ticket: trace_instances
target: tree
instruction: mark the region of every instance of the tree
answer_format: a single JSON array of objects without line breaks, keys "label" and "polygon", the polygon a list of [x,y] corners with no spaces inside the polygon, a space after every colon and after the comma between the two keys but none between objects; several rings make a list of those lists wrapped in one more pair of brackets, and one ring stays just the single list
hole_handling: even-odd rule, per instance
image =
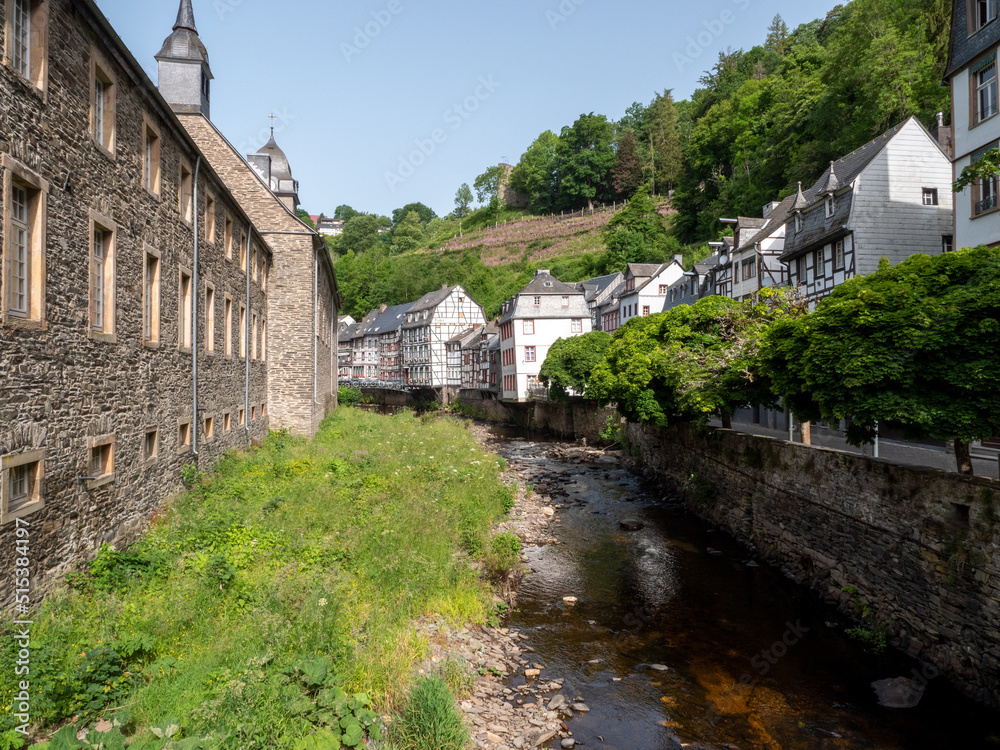
[{"label": "tree", "polygon": [[1000,344],[1000,249],[974,248],[935,257],[916,255],[893,268],[885,261],[875,274],[850,280],[835,290],[814,312],[804,318],[779,322],[770,330],[762,362],[778,391],[802,421],[849,419],[848,440],[857,445],[874,440],[877,423],[901,424],[905,437],[954,440],[959,472],[972,473],[968,443],[1000,434],[1000,374],[996,353]]},{"label": "tree", "polygon": [[646,120],[654,156],[654,179],[656,192],[666,195],[675,187],[683,168],[683,154],[678,123],[678,113],[670,89],[657,95],[647,111]]},{"label": "tree", "polygon": [[608,272],[624,270],[629,263],[638,262],[645,252],[656,245],[662,228],[659,222],[659,216],[649,194],[648,186],[641,186],[627,203],[623,210],[614,216],[602,231],[607,250],[607,255],[605,265]]},{"label": "tree", "polygon": [[411,251],[418,247],[424,233],[424,228],[419,215],[416,211],[410,211],[396,226],[393,232],[393,241],[392,250],[396,253]]},{"label": "tree", "polygon": [[631,197],[644,182],[643,166],[638,155],[635,131],[627,130],[622,136],[619,142],[611,174],[612,184],[618,196],[626,199]]},{"label": "tree", "polygon": [[570,127],[563,128],[557,150],[559,160],[561,204],[567,208],[575,208],[585,204],[592,210],[594,200],[611,197],[610,172],[615,160],[614,151],[612,147],[613,128],[604,115],[584,114]]},{"label": "tree", "polygon": [[511,174],[510,185],[515,192],[528,196],[528,209],[533,212],[540,213],[552,211],[556,204],[558,191],[558,156],[559,136],[548,130],[539,135],[521,158]]},{"label": "tree", "polygon": [[471,209],[471,205],[474,199],[472,191],[467,183],[463,183],[456,193],[455,200],[456,209],[454,213],[457,218],[461,219],[468,215]]},{"label": "tree", "polygon": [[479,202],[484,205],[494,206],[499,200],[499,193],[504,171],[502,167],[498,166],[491,166],[483,173],[476,177],[474,185]]},{"label": "tree", "polygon": [[789,30],[787,25],[782,18],[780,14],[776,14],[768,29],[768,35],[765,44],[765,49],[772,51],[780,55],[784,55],[787,50],[787,43],[789,35]]},{"label": "tree", "polygon": [[334,219],[346,222],[355,217],[362,214],[348,205],[342,204],[335,208]]},{"label": "tree", "polygon": [[359,214],[345,222],[339,241],[340,248],[344,251],[352,251],[359,255],[371,249],[379,241],[380,218],[365,214]]},{"label": "tree", "polygon": [[392,226],[394,227],[407,217],[410,212],[416,212],[423,226],[438,217],[430,207],[418,202],[408,204],[401,208],[394,209],[392,215]]},{"label": "tree", "polygon": [[308,212],[303,209],[299,208],[296,212],[297,217],[304,223],[311,228],[315,229],[316,227],[311,218],[311,216]]},{"label": "tree", "polygon": [[788,291],[763,290],[756,301],[741,302],[716,295],[702,299],[692,306],[682,305],[662,314],[630,319],[615,335],[604,360],[594,367],[587,394],[603,403],[616,403],[619,411],[630,420],[665,426],[678,422],[704,423],[713,416],[719,416],[727,426],[733,410],[751,405],[772,406],[776,400],[768,379],[764,377],[758,363],[763,334],[775,320],[798,314],[796,304]]},{"label": "tree", "polygon": [[566,401],[570,390],[585,396],[592,371],[597,364],[602,361],[612,339],[611,335],[603,331],[594,331],[585,335],[558,340],[551,346],[540,371],[539,379],[549,388],[552,399]]}]

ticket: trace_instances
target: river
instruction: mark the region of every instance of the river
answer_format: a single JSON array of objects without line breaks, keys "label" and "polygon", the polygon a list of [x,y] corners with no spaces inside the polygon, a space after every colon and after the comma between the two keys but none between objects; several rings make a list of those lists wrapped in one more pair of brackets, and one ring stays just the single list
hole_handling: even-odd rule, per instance
[{"label": "river", "polygon": [[[550,530],[559,543],[525,549],[531,573],[524,580],[510,625],[526,634],[532,660],[543,668],[541,678],[565,678],[564,694],[572,701],[581,697],[592,710],[567,722],[575,740],[588,749],[653,750],[678,748],[943,750],[1000,747],[1000,717],[964,698],[942,678],[931,679],[918,709],[896,710],[880,707],[870,683],[879,679],[921,676],[922,665],[891,649],[876,655],[844,632],[853,625],[844,615],[766,564],[756,562],[747,547],[683,509],[671,489],[643,479],[611,458],[581,465],[562,455],[559,444],[494,427],[495,448],[537,491],[550,496],[558,514]],[[621,520],[640,521],[641,531],[624,531]],[[519,676],[508,683],[515,688],[525,680]],[[564,603],[564,597],[578,597],[576,605]]]}]

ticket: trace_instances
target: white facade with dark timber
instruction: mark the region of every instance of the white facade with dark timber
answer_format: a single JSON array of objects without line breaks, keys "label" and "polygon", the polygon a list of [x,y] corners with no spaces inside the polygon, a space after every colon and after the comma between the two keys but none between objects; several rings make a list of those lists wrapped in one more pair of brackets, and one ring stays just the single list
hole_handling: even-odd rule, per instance
[{"label": "white facade with dark timber", "polygon": [[911,118],[834,163],[809,190],[796,193],[787,223],[781,260],[789,267],[790,284],[798,287],[812,307],[847,279],[876,272],[883,257],[895,265],[915,254],[938,255],[950,248],[952,233],[951,161],[939,144],[916,118]]},{"label": "white facade with dark timber", "polygon": [[408,385],[440,388],[449,385],[447,354],[447,342],[457,335],[475,325],[485,325],[486,321],[482,307],[472,299],[462,287],[454,286],[431,292],[420,299],[408,310],[402,328],[403,376]]}]

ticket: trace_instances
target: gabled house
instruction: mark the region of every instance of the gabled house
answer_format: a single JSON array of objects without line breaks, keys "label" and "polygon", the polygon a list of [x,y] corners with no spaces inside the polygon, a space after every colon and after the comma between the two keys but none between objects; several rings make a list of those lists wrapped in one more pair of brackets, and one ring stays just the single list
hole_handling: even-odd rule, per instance
[{"label": "gabled house", "polygon": [[659,265],[643,264],[628,264],[624,279],[624,287],[620,293],[620,325],[635,317],[646,316],[662,312],[669,287],[683,277],[684,271],[680,255],[668,263]]},{"label": "gabled house", "polygon": [[721,278],[717,294],[744,301],[763,288],[782,286],[786,283],[787,267],[779,260],[784,249],[785,224],[794,202],[794,196],[790,196],[783,201],[772,203],[764,207],[762,218],[740,217],[735,223],[734,237],[729,240],[732,244],[727,254],[728,260]]},{"label": "gabled house", "polygon": [[591,313],[592,326],[594,330],[602,330],[602,316],[600,310],[601,306],[609,299],[624,280],[622,272],[593,278],[575,285],[584,292],[586,302]]},{"label": "gabled house", "polygon": [[[997,53],[1000,48],[1000,23],[997,19],[997,0],[953,0],[950,48],[945,80],[951,86],[952,124],[954,143],[954,174],[956,179],[964,169],[990,151],[997,149],[1000,136]],[[977,182],[955,196],[954,229],[953,247],[960,248],[1000,244],[1000,216],[998,175],[994,175]]]},{"label": "gabled house", "polygon": [[667,288],[661,312],[665,312],[681,305],[691,305],[703,298],[718,294],[719,275],[728,262],[728,243],[709,243],[713,251],[711,255],[696,264],[679,279]]},{"label": "gabled house", "polygon": [[895,264],[918,252],[934,256],[952,248],[952,173],[950,160],[939,144],[914,116],[832,164],[808,191],[798,187],[787,220],[781,261],[789,267],[790,284],[799,288],[812,308],[846,279],[876,271],[883,256]]},{"label": "gabled house", "polygon": [[366,381],[373,381],[377,379],[377,344],[369,340],[368,333],[369,329],[381,312],[379,308],[369,312],[353,329],[350,335],[351,351],[352,379]]},{"label": "gabled house", "polygon": [[406,313],[414,303],[408,303],[391,307],[382,306],[380,315],[371,323],[366,338],[374,339],[377,355],[377,379],[380,384],[393,386],[403,384],[402,353],[401,348],[402,326]]},{"label": "gabled house", "polygon": [[338,380],[343,381],[349,381],[353,376],[352,364],[353,360],[352,342],[359,325],[353,318],[347,315],[347,320],[343,320],[338,327]]},{"label": "gabled house", "polygon": [[548,270],[539,270],[532,281],[514,297],[504,303],[500,319],[502,370],[501,398],[510,401],[526,401],[539,387],[538,375],[549,349],[556,340],[589,333],[592,329],[590,315],[584,293],[576,287],[554,279]]},{"label": "gabled house", "polygon": [[437,388],[449,385],[447,354],[447,342],[461,332],[475,325],[485,325],[486,321],[482,307],[472,299],[461,286],[448,287],[429,293],[416,302],[406,313],[402,328],[403,376],[406,384]]}]

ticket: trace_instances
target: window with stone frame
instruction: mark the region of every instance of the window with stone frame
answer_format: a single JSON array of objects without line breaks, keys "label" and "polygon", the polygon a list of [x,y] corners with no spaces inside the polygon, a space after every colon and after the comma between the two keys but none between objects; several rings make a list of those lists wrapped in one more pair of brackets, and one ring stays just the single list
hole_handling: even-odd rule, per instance
[{"label": "window with stone frame", "polygon": [[15,160],[4,154],[2,158],[4,206],[10,207],[3,212],[5,223],[3,228],[2,265],[4,275],[0,282],[2,322],[9,326],[31,326],[44,325],[45,309],[45,216],[49,184]]},{"label": "window with stone frame", "polygon": [[241,231],[239,235],[239,244],[237,250],[240,260],[240,270],[245,273],[247,272],[247,255],[249,251],[246,240],[245,234]]},{"label": "window with stone frame", "polygon": [[116,230],[114,222],[91,211],[90,230],[90,257],[89,274],[90,278],[89,313],[89,330],[91,338],[100,337],[115,337],[116,285]]},{"label": "window with stone frame", "polygon": [[215,288],[206,282],[205,293],[205,351],[208,353],[214,353],[215,349]]},{"label": "window with stone frame", "polygon": [[110,67],[93,47],[91,53],[91,133],[96,143],[106,152],[113,155],[116,149],[116,94],[117,86]]},{"label": "window with stone frame", "polygon": [[251,335],[250,339],[251,353],[251,360],[256,362],[257,356],[257,340],[258,318],[257,313],[251,313]]},{"label": "window with stone frame", "polygon": [[161,141],[158,129],[152,123],[149,119],[144,116],[143,126],[142,177],[142,184],[147,191],[155,196],[159,196],[161,192]]},{"label": "window with stone frame", "polygon": [[215,418],[211,416],[204,417],[203,436],[204,441],[211,441],[214,437]]},{"label": "window with stone frame", "polygon": [[180,454],[188,452],[191,448],[192,442],[192,420],[189,418],[178,419],[178,433],[177,452]]},{"label": "window with stone frame", "polygon": [[150,462],[155,460],[159,454],[159,430],[155,427],[146,428],[144,439],[143,448],[143,456],[145,461]]},{"label": "window with stone frame", "polygon": [[5,40],[4,61],[8,66],[42,92],[47,89],[48,48],[48,28],[49,0],[5,0]]},{"label": "window with stone frame", "polygon": [[230,217],[225,217],[224,230],[224,237],[225,255],[228,260],[232,260],[233,256],[233,223]]},{"label": "window with stone frame", "polygon": [[114,455],[115,439],[113,435],[107,435],[99,437],[88,438],[87,443],[89,455],[87,489],[92,491],[115,481],[115,472]]},{"label": "window with stone frame", "polygon": [[232,337],[233,315],[233,301],[231,296],[227,294],[224,299],[224,356],[227,358],[232,358]]},{"label": "window with stone frame", "polygon": [[205,232],[206,239],[208,243],[215,244],[217,232],[216,229],[216,203],[214,195],[210,192],[206,192]]},{"label": "window with stone frame", "polygon": [[147,245],[144,254],[143,291],[143,341],[145,345],[152,346],[158,345],[160,341],[161,278],[161,257],[159,252]]},{"label": "window with stone frame", "polygon": [[260,354],[260,358],[262,362],[266,362],[267,358],[267,350],[266,346],[267,328],[266,320],[262,320],[261,325]]},{"label": "window with stone frame", "polygon": [[533,335],[535,331],[535,320],[523,320],[523,333],[526,335]]},{"label": "window with stone frame", "polygon": [[178,284],[178,349],[190,351],[192,346],[192,324],[193,302],[192,275],[188,269],[182,267],[179,271]]},{"label": "window with stone frame", "polygon": [[45,450],[29,450],[18,453],[13,453],[0,457],[0,524],[6,524],[42,509],[44,505],[43,486]]},{"label": "window with stone frame", "polygon": [[179,170],[178,187],[178,208],[181,221],[187,224],[193,224],[193,177],[191,169],[187,162],[182,160]]},{"label": "window with stone frame", "polygon": [[238,328],[240,340],[239,346],[240,358],[245,359],[247,355],[247,314],[245,305],[241,303],[239,310],[239,328]]},{"label": "window with stone frame", "polygon": [[525,349],[525,362],[536,362],[536,347],[532,346],[526,346]]},{"label": "window with stone frame", "polygon": [[578,334],[582,333],[582,319],[571,319],[571,333]]}]

